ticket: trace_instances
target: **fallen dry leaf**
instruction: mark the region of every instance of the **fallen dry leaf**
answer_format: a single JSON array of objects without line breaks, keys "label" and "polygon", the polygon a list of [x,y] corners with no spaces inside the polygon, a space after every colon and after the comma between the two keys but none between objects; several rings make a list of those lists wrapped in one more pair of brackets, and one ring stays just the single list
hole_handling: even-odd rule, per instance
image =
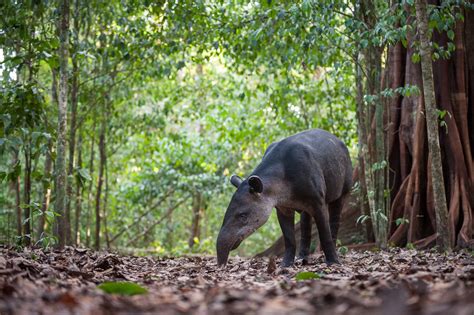
[{"label": "fallen dry leaf", "polygon": [[[397,248],[379,252],[363,251],[350,251],[341,257],[342,265],[327,267],[319,253],[310,257],[309,266],[298,263],[292,268],[279,268],[280,258],[260,259],[231,258],[227,266],[223,268],[217,267],[215,257],[199,256],[173,258],[125,256],[106,252],[95,252],[87,249],[67,248],[63,251],[45,251],[37,249],[26,249],[20,252],[7,248],[0,248],[0,314],[59,313],[90,314],[131,313],[188,314],[312,314],[316,312],[320,314],[473,314],[474,306],[474,261],[470,252],[460,252],[447,255],[429,251],[406,250]],[[97,289],[97,285],[106,281],[125,281],[136,282],[147,289],[149,294],[130,296],[116,296],[107,294]],[[296,281],[295,276],[304,270],[320,275],[320,279]]]}]

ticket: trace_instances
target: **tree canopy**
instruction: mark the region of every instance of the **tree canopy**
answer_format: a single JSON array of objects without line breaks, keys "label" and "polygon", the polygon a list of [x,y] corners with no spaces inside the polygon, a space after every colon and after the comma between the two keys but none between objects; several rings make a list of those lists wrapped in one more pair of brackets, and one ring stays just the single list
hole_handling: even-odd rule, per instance
[{"label": "tree canopy", "polygon": [[[392,150],[393,137],[400,132],[411,145],[417,114],[423,110],[412,100],[418,98],[423,87],[409,70],[403,71],[396,66],[419,68],[420,58],[413,1],[311,0],[277,2],[273,1],[94,1],[66,0],[69,17],[65,47],[60,39],[63,1],[29,1],[2,1],[0,24],[0,180],[1,242],[50,246],[58,241],[53,226],[59,215],[66,220],[66,244],[124,249],[139,248],[174,254],[194,252],[213,253],[215,238],[234,188],[227,181],[231,174],[248,175],[258,163],[268,145],[284,137],[309,128],[321,128],[332,132],[346,143],[357,168],[353,202],[359,204],[358,226],[367,230],[365,242],[375,241],[383,247],[391,240],[400,245],[414,242],[430,234],[431,228],[417,236],[392,238],[397,226],[412,223],[416,216],[400,206],[399,189],[409,187],[407,178],[415,147]],[[472,3],[448,0],[429,5],[429,28],[435,65],[459,57],[460,49],[474,43],[468,28]],[[462,142],[469,174],[464,182],[463,218],[472,217],[472,142],[472,124],[465,118]],[[244,244],[238,253],[251,254],[267,248],[280,233],[273,215],[270,222]],[[61,84],[67,88],[67,109],[66,152],[57,148]],[[58,197],[58,153],[66,159],[65,203],[61,213],[53,206]],[[440,129],[448,125],[456,110],[439,106]],[[473,57],[471,52],[462,58],[472,67],[466,70],[466,85],[473,84]],[[401,105],[410,109],[401,124],[397,117]],[[431,207],[429,195],[420,208]],[[471,96],[465,115],[473,111]],[[61,55],[61,47],[67,49],[67,56]],[[400,63],[394,62],[395,55],[404,60]],[[472,226],[467,233],[467,239],[472,238]],[[397,81],[395,72],[406,79]]]}]

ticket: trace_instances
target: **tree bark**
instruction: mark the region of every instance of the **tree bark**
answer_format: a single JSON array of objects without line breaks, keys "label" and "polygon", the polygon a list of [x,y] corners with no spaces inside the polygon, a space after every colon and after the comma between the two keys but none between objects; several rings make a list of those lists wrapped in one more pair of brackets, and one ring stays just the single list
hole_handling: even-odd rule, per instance
[{"label": "tree bark", "polygon": [[105,155],[105,160],[104,164],[105,170],[105,188],[104,195],[103,212],[104,232],[106,243],[107,249],[111,248],[110,247],[110,242],[108,226],[107,222],[107,213],[108,201],[109,187],[108,166],[107,159],[107,155]]},{"label": "tree bark", "polygon": [[428,140],[428,148],[431,156],[430,173],[434,199],[434,207],[436,218],[436,230],[438,235],[437,244],[441,249],[452,249],[451,239],[453,234],[448,223],[448,212],[445,193],[445,189],[442,164],[441,159],[441,153],[439,141],[438,120],[438,116],[436,108],[432,62],[432,55],[430,45],[430,40],[428,30],[428,24],[427,5],[426,0],[416,0],[415,2],[417,21],[417,27],[419,34],[421,63],[423,84],[424,100],[426,111],[426,120]]},{"label": "tree bark", "polygon": [[[91,223],[92,209],[93,205],[92,204],[93,196],[92,192],[93,184],[94,180],[91,180],[89,184],[88,191],[87,205],[86,224],[86,247],[90,247],[91,237]],[[89,170],[91,178],[93,178],[94,166],[95,150],[96,128],[96,121],[94,118],[93,122],[92,135],[90,151]]]},{"label": "tree bark", "polygon": [[[76,180],[75,203],[75,215],[74,244],[79,247],[81,241],[80,224],[82,208],[82,182],[78,179]],[[77,148],[77,166],[82,169],[82,136],[80,133]]]},{"label": "tree bark", "polygon": [[100,213],[101,207],[101,196],[103,183],[104,179],[105,153],[105,118],[103,118],[101,124],[101,128],[99,138],[99,170],[97,186],[95,204],[95,243],[94,248],[98,251],[100,248],[100,239],[101,217]]},{"label": "tree bark", "polygon": [[[362,161],[360,169],[363,173],[360,177],[366,189],[372,228],[378,246],[382,248],[387,247],[388,217],[389,217],[385,195],[387,185],[386,176],[387,165],[384,138],[384,104],[381,93],[382,65],[382,57],[383,47],[376,47],[370,46],[359,51],[358,63],[357,67],[363,69],[364,76],[358,75],[360,82],[357,82],[358,111],[360,134],[360,145]],[[360,0],[357,15],[359,19],[363,21],[368,28],[374,28],[377,22],[377,10],[375,1]],[[363,95],[368,96],[367,101],[363,101]]]},{"label": "tree bark", "polygon": [[[16,216],[16,220],[17,236],[20,238],[24,237],[23,236],[22,213],[21,202],[21,179],[19,175],[15,178],[13,185],[13,186],[15,193],[15,200]],[[15,165],[19,163],[18,152],[14,152],[14,161],[13,165]]]},{"label": "tree bark", "polygon": [[31,172],[32,168],[31,161],[31,139],[27,139],[25,143],[24,148],[24,173],[23,202],[25,206],[23,213],[24,214],[23,225],[23,241],[24,245],[29,246],[32,240],[31,225],[31,219],[32,219],[30,206],[31,202]]},{"label": "tree bark", "polygon": [[57,153],[55,167],[56,184],[55,185],[56,196],[55,205],[55,212],[59,214],[55,230],[55,233],[58,239],[58,247],[63,248],[66,242],[66,225],[65,210],[66,202],[65,198],[66,192],[66,144],[67,114],[68,68],[68,61],[69,49],[68,45],[69,21],[69,0],[61,0],[60,19],[59,27],[60,41],[59,57],[60,63],[59,97],[58,102],[58,114]]},{"label": "tree bark", "polygon": [[193,248],[195,241],[196,237],[198,240],[200,237],[200,221],[202,214],[203,210],[202,205],[202,195],[200,192],[196,192],[193,196],[193,203],[192,210],[193,214],[191,227],[190,232],[190,236],[188,240],[188,244],[190,248]]},{"label": "tree bark", "polygon": [[[41,213],[39,217],[37,238],[40,239],[44,236],[45,227],[46,223],[46,211],[48,210],[51,196],[51,189],[48,184],[43,184],[43,199],[41,207]],[[45,176],[49,177],[51,175],[52,163],[52,159],[51,154],[49,148],[50,146],[48,142],[48,149],[46,153],[45,159],[44,172]]]},{"label": "tree bark", "polygon": [[[38,229],[38,239],[42,239],[46,226],[46,212],[50,206],[51,192],[51,186],[44,184],[43,187],[43,198],[41,211],[41,215],[39,216]],[[53,163],[51,153],[52,140],[48,140],[48,149],[46,153],[45,159],[45,163],[44,174],[50,179]],[[52,78],[51,89],[51,94],[52,104],[58,106],[57,75],[57,70],[52,69],[51,74]],[[49,126],[48,120],[46,123]]]},{"label": "tree bark", "polygon": [[71,207],[73,196],[73,184],[74,162],[76,143],[76,125],[78,106],[78,93],[79,83],[78,78],[79,76],[77,59],[76,55],[78,47],[79,18],[79,1],[76,0],[74,6],[73,27],[74,31],[73,42],[72,68],[71,93],[71,104],[70,113],[69,146],[68,170],[67,191],[66,216],[66,238],[68,246],[72,244],[71,214]]}]

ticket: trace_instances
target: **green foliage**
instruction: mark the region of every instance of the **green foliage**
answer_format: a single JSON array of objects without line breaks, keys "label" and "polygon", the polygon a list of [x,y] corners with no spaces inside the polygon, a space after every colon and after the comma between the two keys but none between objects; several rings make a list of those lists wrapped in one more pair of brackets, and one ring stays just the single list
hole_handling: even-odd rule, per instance
[{"label": "green foliage", "polygon": [[135,295],[139,295],[148,293],[147,289],[135,283],[127,282],[105,282],[99,285],[98,284],[98,288],[105,292],[109,294],[114,294],[130,296]]},{"label": "green foliage", "polygon": [[[412,1],[406,1],[392,7],[385,1],[374,1],[376,19],[373,25],[366,25],[356,13],[360,2],[344,1],[185,1],[93,1],[71,1],[69,91],[77,78],[76,152],[69,182],[73,184],[71,206],[73,213],[79,208],[78,234],[80,243],[90,245],[95,219],[95,202],[101,200],[100,216],[108,223],[101,225],[101,235],[113,239],[110,245],[115,248],[134,247],[150,249],[159,254],[214,253],[216,237],[229,201],[235,189],[227,182],[231,174],[248,175],[259,162],[267,146],[275,141],[308,128],[322,128],[334,133],[348,145],[352,158],[357,156],[357,136],[354,65],[359,61],[353,57],[362,49],[382,49],[399,42],[408,46],[407,37],[415,32],[408,19]],[[44,202],[49,189],[53,189],[49,205],[54,203],[54,175],[45,171],[48,157],[55,159],[57,117],[58,47],[56,3],[41,1],[7,1],[0,4],[2,15],[0,23],[0,167],[0,226],[1,242],[13,241],[16,230],[16,199],[14,185],[19,177],[22,210],[33,210],[29,220],[36,228],[35,244],[47,247],[53,243],[52,228],[57,215]],[[433,46],[437,57],[445,58],[454,51],[455,21],[462,19],[458,6],[467,5],[465,1],[443,1],[441,6],[430,7],[430,28],[445,31],[449,40],[445,47]],[[253,254],[266,248],[281,234],[273,213],[267,224],[243,243],[236,253],[240,255]],[[409,85],[363,96],[365,105],[377,104],[383,98],[420,95],[417,87]],[[197,192],[202,195],[200,230],[191,249],[188,243],[192,221],[192,201],[186,197]],[[107,160],[102,196],[96,197],[99,168],[99,135],[103,127]],[[31,201],[23,202],[26,167],[31,169]],[[386,160],[371,165],[371,172],[387,168]],[[130,242],[162,217],[163,220],[142,237]],[[44,216],[46,231],[39,231],[37,224]],[[362,215],[356,222],[363,223],[371,217]],[[175,204],[182,199],[187,200],[174,209]],[[72,111],[70,91],[69,120]],[[163,218],[171,207],[173,213]]]},{"label": "green foliage", "polygon": [[337,247],[339,252],[341,255],[345,255],[348,251],[349,250],[347,246],[343,246],[341,241],[338,239],[337,238],[336,245]]},{"label": "green foliage", "polygon": [[357,224],[364,224],[367,220],[371,219],[369,215],[362,215],[358,217],[356,221]]},{"label": "green foliage", "polygon": [[321,278],[321,275],[317,273],[308,271],[304,271],[297,273],[295,276],[295,280],[298,281],[310,280],[319,279]]},{"label": "green foliage", "polygon": [[398,218],[395,220],[395,224],[398,226],[402,224],[408,224],[409,222],[409,220],[405,218]]},{"label": "green foliage", "polygon": [[410,242],[406,244],[406,248],[411,250],[415,250],[416,248],[413,243],[410,243]]}]

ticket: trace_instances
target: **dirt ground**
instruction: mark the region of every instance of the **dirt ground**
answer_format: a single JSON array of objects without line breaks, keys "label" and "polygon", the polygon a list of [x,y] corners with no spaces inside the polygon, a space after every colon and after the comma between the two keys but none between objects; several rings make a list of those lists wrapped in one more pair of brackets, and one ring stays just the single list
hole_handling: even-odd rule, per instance
[{"label": "dirt ground", "polygon": [[[445,255],[432,251],[393,249],[386,251],[350,251],[340,257],[342,264],[328,268],[323,262],[323,257],[319,253],[313,256],[309,265],[283,269],[278,267],[279,259],[254,259],[232,258],[225,268],[217,267],[215,258],[199,256],[174,258],[121,256],[117,254],[80,249],[68,248],[61,252],[26,249],[19,252],[5,248],[0,248],[0,314],[135,314],[139,313],[160,314],[291,314],[412,314],[474,314],[474,255],[469,252],[457,252]],[[149,290],[146,294],[130,296],[107,294],[96,287],[105,281],[125,281],[137,283]],[[296,275],[303,271],[313,271],[318,279],[296,281]]]}]

